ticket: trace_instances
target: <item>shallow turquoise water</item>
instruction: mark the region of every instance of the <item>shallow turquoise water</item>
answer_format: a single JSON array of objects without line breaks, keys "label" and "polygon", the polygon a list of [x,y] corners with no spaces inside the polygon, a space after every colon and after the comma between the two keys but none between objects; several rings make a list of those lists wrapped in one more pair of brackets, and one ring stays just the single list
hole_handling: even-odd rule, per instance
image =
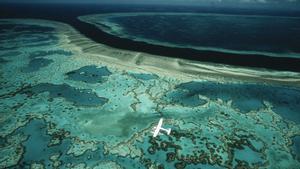
[{"label": "shallow turquoise water", "polygon": [[[162,168],[232,168],[236,167],[253,168],[296,168],[300,165],[298,148],[300,132],[299,117],[300,88],[282,85],[272,85],[257,83],[226,81],[219,83],[215,81],[207,81],[199,78],[187,81],[157,73],[113,66],[103,61],[88,60],[90,54],[77,50],[78,46],[66,43],[61,35],[62,31],[72,29],[65,25],[61,31],[58,23],[47,21],[33,21],[24,23],[20,20],[0,21],[1,26],[0,33],[0,58],[6,62],[1,62],[0,115],[0,168],[26,168],[42,166],[49,168],[82,168],[86,167],[97,168],[149,168],[153,167]],[[165,120],[164,127],[173,128],[170,136],[162,135],[156,138],[151,137],[151,129],[162,116]],[[45,26],[45,22],[51,25]]]}]

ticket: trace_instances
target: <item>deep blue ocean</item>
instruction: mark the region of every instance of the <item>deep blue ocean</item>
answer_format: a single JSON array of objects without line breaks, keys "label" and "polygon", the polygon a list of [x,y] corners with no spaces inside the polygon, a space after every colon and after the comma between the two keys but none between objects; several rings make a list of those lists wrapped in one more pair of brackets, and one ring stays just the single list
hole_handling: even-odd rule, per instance
[{"label": "deep blue ocean", "polygon": [[210,48],[223,49],[237,51],[265,52],[279,54],[285,54],[300,53],[300,18],[294,17],[257,16],[237,15],[211,14],[180,14],[163,14],[128,16],[127,15],[107,18],[106,21],[117,24],[122,30],[119,34],[131,39],[134,40],[150,41],[160,43],[165,43],[183,47],[190,47],[195,48],[199,47],[204,48]]}]

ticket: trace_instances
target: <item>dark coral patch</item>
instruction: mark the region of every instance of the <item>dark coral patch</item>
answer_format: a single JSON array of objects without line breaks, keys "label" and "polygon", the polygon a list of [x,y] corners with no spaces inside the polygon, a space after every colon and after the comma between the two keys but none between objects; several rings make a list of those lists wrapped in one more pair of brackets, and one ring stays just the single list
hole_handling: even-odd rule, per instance
[{"label": "dark coral patch", "polygon": [[111,73],[107,68],[108,67],[103,67],[99,68],[94,65],[89,65],[91,66],[86,66],[82,67],[79,69],[66,73],[69,79],[76,81],[82,81],[86,83],[102,83],[105,81],[105,77],[106,77],[112,74]]},{"label": "dark coral patch", "polygon": [[293,140],[292,150],[293,154],[294,154],[296,159],[299,161],[300,161],[300,136],[295,136],[294,138],[293,136],[292,142]]},{"label": "dark coral patch", "polygon": [[107,102],[108,102],[108,99],[103,97],[98,97],[97,94],[88,89],[77,89],[66,84],[61,84],[59,85],[47,83],[43,83],[32,87],[33,88],[28,89],[28,91],[24,91],[24,93],[28,94],[29,93],[37,94],[45,92],[49,92],[49,96],[52,98],[56,98],[59,97],[64,98],[68,101],[73,102],[75,105],[80,106],[101,106]]},{"label": "dark coral patch", "polygon": [[22,70],[25,72],[34,72],[39,70],[44,67],[48,66],[49,64],[53,62],[52,60],[48,59],[41,58],[37,58],[37,59],[30,60],[29,64]]},{"label": "dark coral patch", "polygon": [[150,74],[138,73],[140,74],[136,73],[131,73],[130,75],[137,79],[147,81],[148,80],[157,79],[158,77],[158,76],[154,74]]},{"label": "dark coral patch", "polygon": [[198,99],[198,95],[202,95],[214,100],[219,99],[226,101],[232,100],[232,106],[240,110],[241,112],[246,113],[252,110],[257,110],[264,107],[263,101],[269,101],[273,106],[274,111],[280,115],[284,118],[295,122],[300,123],[300,114],[298,110],[300,110],[300,90],[295,89],[286,87],[272,86],[261,85],[255,84],[222,84],[210,82],[189,82],[187,83],[183,83],[177,86],[174,91],[169,92],[164,99],[167,100],[182,104],[185,106],[196,106],[200,104]]},{"label": "dark coral patch", "polygon": [[37,51],[30,53],[30,56],[28,57],[32,58],[43,57],[53,55],[57,55],[70,56],[74,54],[70,51],[60,50],[50,50],[48,51]]}]

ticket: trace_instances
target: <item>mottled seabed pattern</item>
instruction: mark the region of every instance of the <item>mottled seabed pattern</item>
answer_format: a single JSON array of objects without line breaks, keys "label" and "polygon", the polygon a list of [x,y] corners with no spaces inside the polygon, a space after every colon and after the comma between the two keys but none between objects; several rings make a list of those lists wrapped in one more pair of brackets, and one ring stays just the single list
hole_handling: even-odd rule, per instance
[{"label": "mottled seabed pattern", "polygon": [[[300,165],[300,100],[299,73],[253,70],[219,65],[217,66],[126,51],[117,50],[103,45],[97,44],[82,36],[69,26],[61,23],[42,20],[0,20],[0,59],[1,63],[0,114],[0,168],[203,168],[207,169],[228,168],[276,168],[297,169]],[[161,117],[165,118],[165,126],[173,128],[170,136],[163,135],[152,139],[150,131]]]}]

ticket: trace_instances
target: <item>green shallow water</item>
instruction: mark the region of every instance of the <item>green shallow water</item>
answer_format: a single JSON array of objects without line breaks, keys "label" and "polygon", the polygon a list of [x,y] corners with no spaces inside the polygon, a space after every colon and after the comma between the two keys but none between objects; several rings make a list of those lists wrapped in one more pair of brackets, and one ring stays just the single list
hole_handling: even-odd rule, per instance
[{"label": "green shallow water", "polygon": [[[89,54],[78,50],[64,39],[60,30],[61,24],[53,22],[33,20],[25,22],[21,20],[1,20],[0,25],[0,57],[1,61],[0,116],[0,168],[117,168],[203,168],[207,169],[224,168],[296,168],[300,166],[298,149],[300,132],[299,117],[300,88],[256,83],[236,82],[226,82],[220,83],[198,79],[187,81],[156,73],[114,66],[105,62],[96,63],[88,59]],[[171,136],[162,135],[156,138],[152,138],[150,130],[161,117],[165,118],[164,126],[172,128]],[[71,28],[65,25],[61,27]]]}]

